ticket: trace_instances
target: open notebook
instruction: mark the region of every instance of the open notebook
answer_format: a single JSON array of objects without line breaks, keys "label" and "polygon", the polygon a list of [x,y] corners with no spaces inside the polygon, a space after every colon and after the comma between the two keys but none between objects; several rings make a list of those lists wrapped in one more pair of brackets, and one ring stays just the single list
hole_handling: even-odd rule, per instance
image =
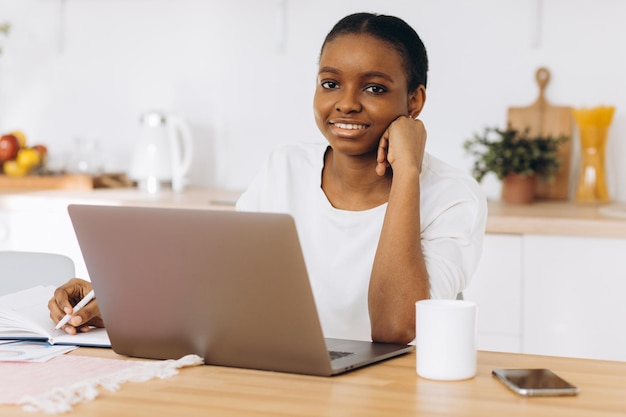
[{"label": "open notebook", "polygon": [[[69,212],[114,351],[125,355],[161,359],[178,358],[187,354],[198,354],[209,364],[319,375],[333,375],[410,351],[413,346],[357,341],[324,339],[293,218],[285,214],[253,213],[171,208],[70,205]],[[328,350],[334,351],[332,361]]]},{"label": "open notebook", "polygon": [[55,290],[55,286],[38,286],[29,289],[5,295],[0,297],[0,339],[25,340],[45,340],[52,344],[62,345],[91,346],[107,347],[111,344],[105,329],[93,329],[89,332],[76,334],[75,336],[69,335],[62,330],[55,330],[55,323],[50,319],[47,305]]}]

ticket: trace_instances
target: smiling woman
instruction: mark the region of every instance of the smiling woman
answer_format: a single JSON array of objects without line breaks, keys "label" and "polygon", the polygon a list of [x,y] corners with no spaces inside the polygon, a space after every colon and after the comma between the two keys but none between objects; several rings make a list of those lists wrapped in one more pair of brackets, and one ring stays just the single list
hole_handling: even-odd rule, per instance
[{"label": "smiling woman", "polygon": [[486,200],[473,179],[425,153],[426,129],[418,117],[425,104],[428,61],[425,48],[416,32],[400,18],[358,12],[339,21],[327,36],[321,50],[314,102],[315,121],[329,145],[291,145],[273,152],[262,171],[238,201],[238,210],[287,212],[295,217],[325,336],[395,342],[410,342],[415,336],[414,302],[426,298],[454,298],[467,284],[477,264],[481,250],[486,218]]},{"label": "smiling woman", "polygon": [[[237,210],[288,213],[294,217],[325,337],[407,343],[415,338],[415,301],[427,298],[455,298],[466,286],[477,265],[481,251],[486,219],[486,201],[474,179],[425,153],[426,129],[418,118],[426,102],[426,77],[428,62],[425,48],[416,32],[400,18],[358,12],[340,20],[329,33],[321,49],[314,101],[314,114],[317,126],[329,144],[295,144],[280,148],[272,153],[261,171],[238,201]],[[74,287],[86,284],[75,280]]]}]

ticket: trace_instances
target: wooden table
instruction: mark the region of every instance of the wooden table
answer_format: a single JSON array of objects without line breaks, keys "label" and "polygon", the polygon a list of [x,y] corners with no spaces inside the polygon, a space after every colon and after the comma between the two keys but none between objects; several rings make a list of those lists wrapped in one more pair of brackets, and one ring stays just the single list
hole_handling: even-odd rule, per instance
[{"label": "wooden table", "polygon": [[[490,416],[511,417],[522,416],[579,417],[625,416],[626,412],[626,362],[613,362],[489,352],[478,352],[478,375],[471,380],[452,382],[431,381],[418,377],[415,372],[415,354],[411,353],[391,360],[335,377],[317,377],[212,366],[204,366],[182,369],[179,375],[163,380],[124,384],[117,393],[101,389],[101,395],[94,401],[77,405],[70,415],[83,416],[184,417],[205,416],[359,416],[461,416],[481,417]],[[581,393],[575,397],[525,398],[515,395],[490,375],[493,368],[527,368],[547,367],[581,388]],[[110,350],[81,348],[73,354],[107,357],[118,357]],[[24,412],[16,406],[0,406],[0,415],[4,417],[39,415]]]}]

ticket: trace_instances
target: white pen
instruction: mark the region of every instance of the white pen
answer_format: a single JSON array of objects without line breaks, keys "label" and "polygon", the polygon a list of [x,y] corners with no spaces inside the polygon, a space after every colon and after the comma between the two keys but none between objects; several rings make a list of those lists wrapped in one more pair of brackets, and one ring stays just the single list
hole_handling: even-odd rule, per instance
[{"label": "white pen", "polygon": [[66,314],[58,323],[55,327],[56,330],[60,329],[63,326],[68,323],[69,319],[77,312],[85,306],[96,297],[93,289],[89,293],[74,306],[72,314]]}]

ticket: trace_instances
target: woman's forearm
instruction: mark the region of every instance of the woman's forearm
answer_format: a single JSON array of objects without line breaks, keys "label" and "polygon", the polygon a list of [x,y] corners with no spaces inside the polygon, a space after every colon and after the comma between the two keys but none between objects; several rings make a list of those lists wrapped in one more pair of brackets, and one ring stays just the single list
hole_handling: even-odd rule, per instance
[{"label": "woman's forearm", "polygon": [[420,226],[420,210],[419,167],[413,169],[398,170],[394,175],[385,217],[371,275],[368,300],[372,334],[373,340],[386,342],[407,343],[415,338],[415,301],[429,297],[429,289],[428,276],[421,247]]}]

